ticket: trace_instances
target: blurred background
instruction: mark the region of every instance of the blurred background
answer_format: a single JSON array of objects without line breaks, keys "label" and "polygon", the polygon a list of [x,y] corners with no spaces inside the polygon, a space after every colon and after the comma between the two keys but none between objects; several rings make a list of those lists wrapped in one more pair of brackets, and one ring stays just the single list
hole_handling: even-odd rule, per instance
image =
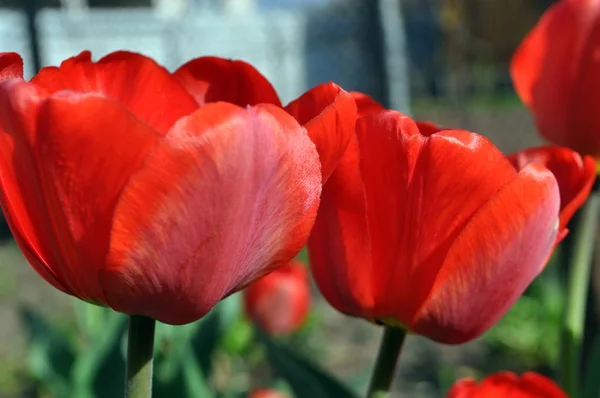
[{"label": "blurred background", "polygon": [[[366,92],[387,106],[445,126],[464,128],[487,136],[506,153],[540,143],[530,117],[514,93],[508,70],[509,60],[520,41],[552,1],[546,0],[47,0],[0,0],[0,50],[20,52],[25,61],[26,77],[31,77],[40,66],[59,64],[64,59],[89,48],[96,59],[112,50],[123,49],[143,52],[171,70],[192,58],[210,54],[252,62],[272,83],[285,104],[316,84],[333,80],[346,89]],[[78,395],[60,378],[73,379],[73,363],[85,363],[75,371],[96,380],[89,396],[93,398],[109,371],[99,378],[98,369],[109,365],[93,362],[96,357],[108,358],[114,342],[122,349],[123,320],[101,309],[76,302],[48,285],[27,265],[5,228],[0,254],[0,398],[26,397],[87,398],[83,392]],[[552,263],[499,325],[475,342],[459,347],[441,346],[410,335],[397,374],[398,397],[442,397],[450,384],[458,377],[483,375],[498,370],[536,370],[550,375],[557,359],[558,327],[562,307],[561,268]],[[379,342],[381,329],[366,322],[344,317],[328,307],[315,289],[314,309],[304,329],[285,342],[353,387],[357,391],[364,391]],[[221,305],[222,334],[215,340],[217,348],[211,355],[207,383],[217,389],[231,389],[241,394],[268,377],[248,346],[250,331],[235,295]],[[198,333],[198,329],[159,329],[158,345],[168,347],[174,341]],[[169,379],[169,366],[158,364],[158,376]]]}]

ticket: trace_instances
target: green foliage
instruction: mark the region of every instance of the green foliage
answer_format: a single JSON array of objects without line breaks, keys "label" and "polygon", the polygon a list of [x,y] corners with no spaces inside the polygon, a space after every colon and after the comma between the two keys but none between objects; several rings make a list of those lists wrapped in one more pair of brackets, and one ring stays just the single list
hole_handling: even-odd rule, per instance
[{"label": "green foliage", "polygon": [[600,374],[600,334],[595,337],[595,338],[591,353],[586,368],[584,376],[583,394],[583,398],[596,398],[600,396],[600,377],[597,376]]},{"label": "green foliage", "polygon": [[264,333],[257,331],[257,335],[266,348],[267,357],[269,362],[277,374],[288,382],[297,397],[328,398],[328,397],[345,398],[352,398],[357,396],[345,386],[330,375],[306,359],[295,353],[290,349],[280,346]]}]

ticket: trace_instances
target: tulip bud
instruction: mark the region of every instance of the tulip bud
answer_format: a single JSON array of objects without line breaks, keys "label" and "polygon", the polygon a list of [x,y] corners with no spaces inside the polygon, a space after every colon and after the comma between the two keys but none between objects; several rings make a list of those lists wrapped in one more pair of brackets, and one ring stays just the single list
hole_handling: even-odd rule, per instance
[{"label": "tulip bud", "polygon": [[244,290],[244,301],[246,312],[257,325],[271,335],[280,335],[295,332],[302,326],[310,310],[311,294],[306,267],[300,262],[294,261],[289,264],[280,268],[252,284]]},{"label": "tulip bud", "polygon": [[262,389],[256,389],[251,392],[248,394],[248,398],[288,398],[287,396],[274,389],[268,389],[264,388]]}]

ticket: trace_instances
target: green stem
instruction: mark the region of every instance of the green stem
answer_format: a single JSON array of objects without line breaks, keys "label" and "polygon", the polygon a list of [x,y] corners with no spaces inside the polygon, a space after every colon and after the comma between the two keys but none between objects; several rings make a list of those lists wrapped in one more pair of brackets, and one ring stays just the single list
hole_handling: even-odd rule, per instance
[{"label": "green stem", "polygon": [[150,398],[152,394],[152,368],[154,344],[155,321],[153,319],[137,315],[130,315],[129,320],[128,347],[127,352],[126,377],[125,398]]},{"label": "green stem", "polygon": [[595,244],[600,206],[600,191],[596,182],[587,201],[581,210],[580,219],[574,232],[574,243],[573,252],[569,266],[569,276],[566,300],[563,316],[561,339],[561,356],[559,364],[560,383],[570,398],[576,398],[580,396],[580,372],[585,321],[586,305],[593,261],[592,260]]},{"label": "green stem", "polygon": [[383,398],[387,397],[394,377],[396,366],[406,335],[406,330],[401,328],[385,327],[384,332],[371,381],[367,395],[368,398]]}]

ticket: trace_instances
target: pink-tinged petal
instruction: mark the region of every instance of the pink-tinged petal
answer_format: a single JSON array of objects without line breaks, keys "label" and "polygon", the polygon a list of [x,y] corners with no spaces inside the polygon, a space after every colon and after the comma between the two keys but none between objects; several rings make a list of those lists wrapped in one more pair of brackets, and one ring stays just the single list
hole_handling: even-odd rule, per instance
[{"label": "pink-tinged petal", "polygon": [[516,172],[501,152],[482,136],[459,130],[450,130],[427,137],[422,136],[411,119],[395,111],[368,114],[358,120],[356,130],[360,148],[362,177],[366,188],[367,217],[371,239],[375,302],[375,314],[378,319],[395,318],[408,327],[415,313],[429,294],[438,272],[453,241],[473,215],[504,185],[516,176]]},{"label": "pink-tinged petal", "polygon": [[534,162],[542,165],[549,169],[554,175],[557,181],[559,187],[561,199],[560,224],[559,228],[561,231],[566,228],[568,223],[577,210],[584,204],[591,190],[593,184],[596,178],[596,165],[594,159],[589,156],[582,157],[581,155],[567,148],[551,146],[532,148],[509,155],[508,158],[516,169],[520,170],[528,164]]},{"label": "pink-tinged petal", "polygon": [[0,52],[0,82],[12,78],[16,78],[23,79],[23,61],[20,55],[16,53],[12,52]]},{"label": "pink-tinged petal", "polygon": [[164,68],[151,59],[140,54],[122,51],[111,53],[94,63],[88,50],[76,56],[63,61],[60,67],[45,67],[30,81],[43,89],[48,95],[65,90],[99,93],[120,103],[139,118],[164,135],[178,119],[193,112],[197,107],[195,101],[171,74]]},{"label": "pink-tinged petal", "polygon": [[543,136],[553,143],[562,146],[568,146],[584,154],[600,155],[600,119],[596,111],[600,106],[600,98],[597,94],[600,90],[600,0],[562,0],[551,6],[524,40],[514,55],[511,65],[511,73],[517,93],[534,114],[538,128]]},{"label": "pink-tinged petal", "polygon": [[220,101],[235,104],[242,107],[264,103],[272,104],[281,107],[282,105],[274,88],[269,82],[258,70],[248,63],[238,60],[233,60],[210,56],[193,59],[182,66],[173,74],[195,99],[198,105]]},{"label": "pink-tinged petal", "polygon": [[415,316],[411,328],[417,333],[425,335],[437,341],[452,344],[463,343],[480,335],[499,320],[514,303],[545,265],[553,249],[558,229],[558,219],[560,200],[558,185],[552,173],[540,165],[530,164],[520,171],[517,177],[506,185],[491,199],[481,207],[456,238],[449,251],[431,289],[431,293]]},{"label": "pink-tinged petal", "polygon": [[305,130],[290,116],[281,109],[269,104],[245,109],[226,102],[206,105],[177,123],[158,147],[148,156],[144,168],[131,179],[120,200],[114,216],[109,265],[100,276],[109,305],[118,311],[149,316],[169,324],[185,324],[196,320],[204,315],[221,299],[291,260],[305,244],[316,216],[321,188],[321,175],[317,153]]},{"label": "pink-tinged petal", "polygon": [[323,189],[318,215],[309,239],[308,248],[312,273],[320,291],[332,306],[343,313],[373,319],[372,309],[374,305],[372,287],[371,246],[366,215],[366,198],[360,171],[360,155],[357,139],[353,136],[345,154]]},{"label": "pink-tinged petal", "polygon": [[315,144],[320,157],[324,183],[326,182],[344,154],[351,138],[354,134],[355,122],[357,114],[356,105],[351,95],[332,82],[314,87],[286,106],[286,111],[296,118],[296,120],[306,128],[311,139]]},{"label": "pink-tinged petal", "polygon": [[370,96],[360,92],[356,92],[354,91],[349,93],[354,99],[356,104],[359,117],[368,114],[368,113],[384,111],[385,109],[381,104],[376,101]]},{"label": "pink-tinged petal", "polygon": [[[2,127],[5,153],[2,157],[2,187],[7,205],[5,212],[15,227],[16,235],[24,237],[38,261],[47,267],[65,290],[78,297],[91,301],[103,302],[97,274],[106,259],[113,210],[120,192],[132,173],[140,167],[147,152],[161,137],[117,103],[92,94],[61,93],[40,100],[34,85],[9,82],[2,86]],[[31,264],[39,271],[39,264]]]}]

